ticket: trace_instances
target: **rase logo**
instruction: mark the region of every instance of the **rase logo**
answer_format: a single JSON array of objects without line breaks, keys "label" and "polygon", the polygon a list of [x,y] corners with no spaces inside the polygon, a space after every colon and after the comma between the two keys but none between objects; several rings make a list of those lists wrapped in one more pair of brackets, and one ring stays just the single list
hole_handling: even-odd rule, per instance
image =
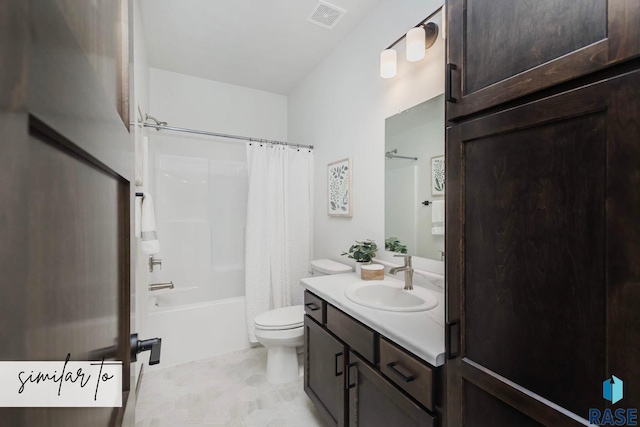
[{"label": "rase logo", "polygon": [[[628,426],[637,426],[637,408],[632,408],[627,409],[619,408],[614,410],[607,408],[603,411],[593,408],[589,409],[589,423],[597,425]],[[620,401],[623,397],[623,388],[624,384],[622,380],[612,374],[611,378],[606,379],[603,383],[602,395],[604,399],[614,404]]]}]

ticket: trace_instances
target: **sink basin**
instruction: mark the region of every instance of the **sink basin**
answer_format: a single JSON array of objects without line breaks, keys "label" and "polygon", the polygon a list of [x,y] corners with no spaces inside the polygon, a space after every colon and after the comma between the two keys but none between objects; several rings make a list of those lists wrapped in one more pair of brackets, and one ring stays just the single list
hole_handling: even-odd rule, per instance
[{"label": "sink basin", "polygon": [[360,305],[381,310],[400,312],[408,312],[427,311],[437,306],[438,301],[435,295],[431,292],[425,289],[414,286],[413,290],[404,290],[404,284],[384,281],[360,281],[347,286],[345,293],[346,297],[353,302]]}]

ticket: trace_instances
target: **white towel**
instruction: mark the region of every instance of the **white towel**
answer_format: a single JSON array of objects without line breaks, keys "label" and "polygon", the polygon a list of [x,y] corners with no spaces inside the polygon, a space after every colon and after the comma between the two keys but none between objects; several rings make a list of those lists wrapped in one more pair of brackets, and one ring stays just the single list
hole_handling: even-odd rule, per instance
[{"label": "white towel", "polygon": [[153,205],[153,200],[149,193],[144,193],[141,211],[141,230],[142,244],[141,248],[144,253],[153,254],[158,253],[160,250],[159,242],[157,237],[155,217]]},{"label": "white towel", "polygon": [[445,229],[445,209],[444,200],[439,200],[431,202],[432,210],[432,235],[444,235]]},{"label": "white towel", "polygon": [[142,197],[136,196],[135,199],[135,204],[134,208],[135,214],[135,223],[134,227],[135,231],[135,237],[141,237],[141,229],[142,207]]}]

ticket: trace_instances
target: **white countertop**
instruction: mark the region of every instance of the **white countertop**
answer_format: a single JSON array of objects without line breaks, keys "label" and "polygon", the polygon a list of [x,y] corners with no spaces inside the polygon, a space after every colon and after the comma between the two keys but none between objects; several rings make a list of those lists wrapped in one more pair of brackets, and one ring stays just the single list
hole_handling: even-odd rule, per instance
[{"label": "white countertop", "polygon": [[[438,306],[431,310],[420,312],[394,312],[375,309],[362,306],[351,301],[345,295],[345,289],[348,285],[361,280],[354,272],[336,275],[320,276],[302,279],[301,283],[303,287],[379,333],[434,366],[442,366],[445,360],[444,311],[444,297],[442,293],[431,291],[438,299]],[[403,282],[385,275],[385,281],[397,283]]]}]

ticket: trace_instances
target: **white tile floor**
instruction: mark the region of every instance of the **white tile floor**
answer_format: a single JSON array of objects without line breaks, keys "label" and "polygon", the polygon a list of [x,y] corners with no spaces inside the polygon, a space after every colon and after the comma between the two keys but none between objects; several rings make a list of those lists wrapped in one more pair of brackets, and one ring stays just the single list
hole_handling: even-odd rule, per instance
[{"label": "white tile floor", "polygon": [[302,375],[298,380],[283,385],[271,385],[265,380],[266,350],[263,346],[244,350],[144,374],[136,408],[136,427],[228,426],[269,427],[321,427],[323,424],[315,408],[304,392]]}]

